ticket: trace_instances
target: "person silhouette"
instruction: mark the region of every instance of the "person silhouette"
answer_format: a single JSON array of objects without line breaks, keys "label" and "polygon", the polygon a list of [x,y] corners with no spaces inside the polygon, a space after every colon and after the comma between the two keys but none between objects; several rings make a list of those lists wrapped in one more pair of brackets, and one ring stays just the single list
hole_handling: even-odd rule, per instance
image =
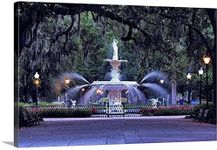
[{"label": "person silhouette", "polygon": [[184,105],[185,100],[181,97],[180,97],[179,101],[178,101],[180,105]]}]

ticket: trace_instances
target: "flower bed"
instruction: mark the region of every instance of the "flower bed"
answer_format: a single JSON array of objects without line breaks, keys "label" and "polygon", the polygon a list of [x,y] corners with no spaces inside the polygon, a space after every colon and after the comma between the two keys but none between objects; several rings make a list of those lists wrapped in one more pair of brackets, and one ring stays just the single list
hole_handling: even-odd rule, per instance
[{"label": "flower bed", "polygon": [[23,127],[27,127],[39,125],[41,121],[43,121],[42,117],[40,116],[39,109],[35,107],[19,107],[19,128]]},{"label": "flower bed", "polygon": [[193,108],[193,106],[185,105],[182,106],[176,105],[172,106],[161,106],[157,108],[149,106],[145,107],[140,110],[140,113],[144,116],[163,116],[180,115],[190,115],[193,111],[194,106]]}]

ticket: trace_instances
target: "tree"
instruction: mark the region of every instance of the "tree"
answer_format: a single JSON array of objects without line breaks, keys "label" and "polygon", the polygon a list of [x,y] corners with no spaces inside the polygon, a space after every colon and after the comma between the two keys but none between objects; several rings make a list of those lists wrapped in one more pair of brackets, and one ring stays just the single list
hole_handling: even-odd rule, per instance
[{"label": "tree", "polygon": [[[216,37],[216,10],[210,9],[177,8],[157,7],[120,6],[110,5],[91,5],[43,3],[31,3],[19,2],[16,7],[17,17],[19,21],[19,47],[15,51],[15,55],[19,57],[20,67],[23,71],[19,73],[22,83],[27,79],[27,85],[30,85],[32,75],[36,70],[39,71],[43,79],[46,79],[46,88],[42,86],[42,91],[48,89],[52,89],[51,85],[53,79],[62,72],[69,71],[73,71],[78,72],[85,76],[89,81],[98,80],[102,80],[110,68],[103,60],[109,55],[107,52],[113,38],[117,38],[121,40],[119,45],[121,50],[120,56],[124,59],[130,60],[127,64],[122,64],[122,72],[128,80],[140,80],[144,74],[153,70],[161,70],[167,72],[173,81],[178,82],[178,86],[181,81],[185,77],[187,64],[192,64],[193,71],[203,64],[199,61],[205,51],[211,52],[213,64],[215,63]],[[213,81],[216,82],[215,76],[213,74]],[[213,65],[213,72],[217,69]],[[176,89],[173,83],[174,90]]]}]

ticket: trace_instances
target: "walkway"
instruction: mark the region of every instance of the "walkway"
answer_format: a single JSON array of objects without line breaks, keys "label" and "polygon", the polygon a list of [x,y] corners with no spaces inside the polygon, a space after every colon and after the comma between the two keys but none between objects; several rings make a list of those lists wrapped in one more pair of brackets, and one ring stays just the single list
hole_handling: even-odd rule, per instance
[{"label": "walkway", "polygon": [[117,144],[146,143],[169,142],[198,141],[217,140],[216,126],[208,124],[202,123],[193,122],[189,119],[184,119],[184,116],[173,116],[167,117],[161,116],[163,117],[132,117],[100,118],[64,118],[60,119],[50,118],[46,119],[40,126],[28,128],[24,128],[20,129],[20,147],[29,147],[52,146],[62,146],[85,145],[94,145]]}]

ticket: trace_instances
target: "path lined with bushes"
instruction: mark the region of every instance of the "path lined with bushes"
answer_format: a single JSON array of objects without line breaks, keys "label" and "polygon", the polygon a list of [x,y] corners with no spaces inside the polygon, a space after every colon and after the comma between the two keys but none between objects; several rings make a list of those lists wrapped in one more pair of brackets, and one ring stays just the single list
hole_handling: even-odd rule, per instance
[{"label": "path lined with bushes", "polygon": [[184,119],[184,116],[156,116],[149,116],[147,117],[138,117],[102,118],[66,118],[65,120],[61,118],[56,118],[60,120],[58,121],[53,118],[49,118],[52,120],[46,120],[39,126],[25,128],[21,128],[19,131],[20,138],[19,141],[21,147],[29,147],[52,146],[61,146],[84,145],[116,144],[144,143],[172,142],[199,141],[216,140],[216,125],[208,124],[204,123],[194,122],[190,119]]}]

